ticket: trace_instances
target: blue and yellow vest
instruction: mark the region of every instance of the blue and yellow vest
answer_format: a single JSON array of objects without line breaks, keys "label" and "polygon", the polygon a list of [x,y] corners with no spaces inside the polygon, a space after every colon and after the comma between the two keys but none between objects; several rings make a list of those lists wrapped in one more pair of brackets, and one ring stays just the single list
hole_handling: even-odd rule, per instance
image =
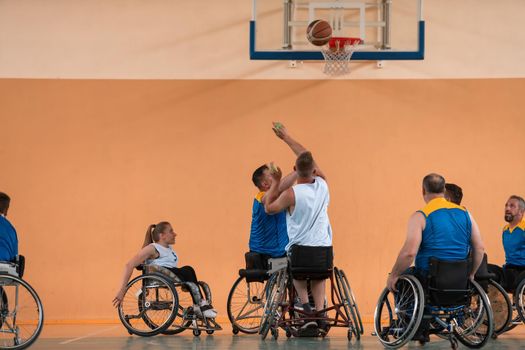
[{"label": "blue and yellow vest", "polygon": [[509,264],[519,266],[525,266],[525,218],[518,225],[511,229],[508,224],[503,228],[502,237],[503,245],[505,252],[506,264]]},{"label": "blue and yellow vest", "polygon": [[425,216],[426,221],[425,228],[422,233],[422,239],[415,262],[416,269],[422,271],[428,271],[429,261],[429,257],[435,257],[441,260],[461,260],[466,259],[470,251],[471,245],[471,221],[467,210],[463,207],[450,202],[443,198],[435,198],[429,202],[420,212]]},{"label": "blue and yellow vest", "polygon": [[17,234],[15,229],[11,223],[4,217],[0,215],[0,261],[14,261],[14,260],[18,254],[18,243]]},{"label": "blue and yellow vest", "polygon": [[251,230],[249,242],[250,251],[271,255],[271,257],[280,257],[285,255],[285,248],[288,243],[288,239],[286,221],[286,215],[285,211],[273,215],[269,215],[265,212],[263,203],[261,202],[264,192],[259,192],[256,196],[253,203]]}]

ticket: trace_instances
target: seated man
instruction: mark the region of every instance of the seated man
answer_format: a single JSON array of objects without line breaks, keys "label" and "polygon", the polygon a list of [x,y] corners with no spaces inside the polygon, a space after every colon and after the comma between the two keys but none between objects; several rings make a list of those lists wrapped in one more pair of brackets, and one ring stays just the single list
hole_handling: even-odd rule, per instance
[{"label": "seated man", "polygon": [[266,199],[265,193],[269,189],[273,179],[270,175],[270,171],[267,165],[262,165],[253,172],[252,179],[253,183],[259,190],[258,194],[254,198],[252,210],[252,218],[249,245],[250,252],[255,252],[273,258],[281,257],[285,256],[285,248],[288,243],[288,237],[286,227],[286,212],[282,211],[273,215],[267,214],[264,209],[264,203]]},{"label": "seated man", "polygon": [[[315,162],[311,153],[307,151],[290,136],[282,124],[274,123],[274,130],[275,134],[285,141],[298,156],[295,163],[294,170],[282,181],[288,181],[293,178],[297,178],[297,184],[289,188],[280,191],[281,179],[282,174],[280,169],[274,169],[271,173],[273,181],[267,195],[265,209],[267,213],[272,214],[286,210],[286,217],[289,242],[286,248],[288,253],[294,245],[317,247],[332,247],[332,232],[327,210],[330,197],[325,177]],[[321,311],[324,307],[325,293],[325,280],[311,280],[311,287],[316,309]],[[310,308],[306,281],[294,279],[293,282],[305,312],[312,312]],[[320,328],[324,328],[325,321],[318,322]]]},{"label": "seated man", "polygon": [[10,204],[10,198],[7,194],[0,192],[0,261],[5,261],[14,262],[18,254],[18,242],[17,235],[16,231],[14,227],[6,218],[7,214]]},{"label": "seated man", "polygon": [[505,205],[505,213],[504,218],[507,223],[503,228],[502,235],[502,241],[505,253],[505,264],[502,269],[496,265],[489,264],[489,271],[497,275],[497,282],[501,283],[508,291],[513,291],[522,278],[525,278],[525,221],[524,217],[525,209],[525,201],[521,196],[511,195]]},{"label": "seated man", "polygon": [[[445,198],[445,179],[437,174],[429,174],[423,178],[422,194],[426,205],[423,209],[416,212],[409,218],[406,240],[387,279],[387,288],[391,291],[396,291],[396,283],[400,275],[406,273],[415,258],[415,267],[409,271],[415,275],[425,287],[429,269],[429,257],[435,257],[440,260],[450,261],[466,259],[472,250],[473,265],[469,277],[472,281],[483,257],[484,248],[478,226],[471,215],[465,208],[449,202]],[[426,334],[428,323],[422,322],[419,332],[414,338],[424,341],[428,341],[428,334]]]}]

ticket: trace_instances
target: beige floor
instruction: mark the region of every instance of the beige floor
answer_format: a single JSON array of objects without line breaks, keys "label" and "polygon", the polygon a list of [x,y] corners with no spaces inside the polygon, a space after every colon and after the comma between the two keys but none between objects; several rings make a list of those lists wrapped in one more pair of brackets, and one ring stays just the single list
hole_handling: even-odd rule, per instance
[{"label": "beige floor", "polygon": [[[360,342],[348,342],[345,331],[341,329],[333,329],[328,337],[324,339],[298,338],[287,339],[281,331],[279,340],[268,339],[264,341],[253,335],[232,335],[230,326],[224,325],[224,330],[212,336],[204,335],[196,338],[188,331],[180,335],[170,336],[158,336],[147,338],[129,336],[124,327],[119,324],[105,324],[103,325],[46,325],[40,337],[30,349],[35,350],[48,350],[63,349],[82,350],[86,349],[99,350],[148,350],[172,348],[177,349],[213,349],[217,350],[242,349],[255,349],[262,350],[285,349],[383,349],[375,337],[370,335],[371,325],[365,325],[365,335]],[[523,349],[525,342],[525,326],[520,326],[501,336],[496,340],[491,340],[484,349]],[[436,337],[431,337],[431,342],[423,347],[427,349],[450,349],[449,343]],[[423,348],[416,344],[410,344],[407,348]]]}]

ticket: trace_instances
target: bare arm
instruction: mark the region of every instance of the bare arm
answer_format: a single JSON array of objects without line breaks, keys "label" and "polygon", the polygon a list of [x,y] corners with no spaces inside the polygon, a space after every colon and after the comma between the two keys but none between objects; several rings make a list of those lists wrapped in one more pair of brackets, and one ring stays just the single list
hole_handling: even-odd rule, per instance
[{"label": "bare arm", "polygon": [[264,202],[265,212],[269,214],[275,214],[280,212],[283,210],[294,206],[295,202],[295,198],[293,190],[290,187],[283,192],[279,192],[280,183],[282,174],[280,168],[277,168],[277,171],[271,173],[273,180],[270,188],[266,194]]},{"label": "bare arm", "polygon": [[[308,150],[302,145],[290,136],[286,128],[282,123],[278,122],[273,122],[273,127],[272,129],[276,135],[286,143],[294,153],[297,157],[298,156]],[[315,162],[315,175],[322,177],[326,182],[326,176]]]},{"label": "bare arm", "polygon": [[125,266],[118,292],[113,300],[113,304],[115,307],[119,305],[123,298],[126,286],[132,274],[134,268],[141,264],[147,259],[156,257],[156,251],[154,247],[149,245],[143,248],[142,248],[140,252],[130,260],[128,262]]},{"label": "bare arm", "polygon": [[405,270],[409,268],[417,254],[422,238],[422,232],[425,226],[425,219],[422,213],[416,211],[410,218],[408,224],[406,240],[398,255],[397,259],[387,280],[387,288],[392,291],[395,291],[395,285],[399,277]]},{"label": "bare arm", "polygon": [[483,257],[485,251],[479,228],[476,222],[473,217],[469,214],[471,220],[472,228],[471,236],[472,252],[473,264],[471,272],[469,277],[472,281],[482,261]]},{"label": "bare arm", "polygon": [[295,170],[284,177],[280,182],[279,189],[278,187],[279,193],[280,193],[293,186],[293,185],[296,181],[298,176]]}]

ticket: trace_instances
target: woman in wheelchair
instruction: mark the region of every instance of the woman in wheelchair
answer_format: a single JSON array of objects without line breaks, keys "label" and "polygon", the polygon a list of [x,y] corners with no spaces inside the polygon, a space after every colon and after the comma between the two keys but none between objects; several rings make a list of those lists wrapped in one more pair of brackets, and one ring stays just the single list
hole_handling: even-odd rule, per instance
[{"label": "woman in wheelchair", "polygon": [[[147,267],[151,267],[150,270],[157,272],[163,268],[172,272],[182,282],[188,287],[194,304],[193,309],[198,316],[203,316],[206,318],[215,318],[217,313],[209,303],[210,295],[209,287],[203,282],[199,282],[193,268],[189,266],[184,266],[178,269],[178,257],[172,246],[175,242],[176,235],[170,223],[166,222],[161,222],[149,226],[146,233],[143,247],[125,266],[120,288],[113,300],[113,305],[116,307],[122,302],[127,285],[134,269],[145,262]],[[200,291],[202,290],[198,287],[202,287],[204,294]],[[206,299],[205,295],[209,296]]]}]

